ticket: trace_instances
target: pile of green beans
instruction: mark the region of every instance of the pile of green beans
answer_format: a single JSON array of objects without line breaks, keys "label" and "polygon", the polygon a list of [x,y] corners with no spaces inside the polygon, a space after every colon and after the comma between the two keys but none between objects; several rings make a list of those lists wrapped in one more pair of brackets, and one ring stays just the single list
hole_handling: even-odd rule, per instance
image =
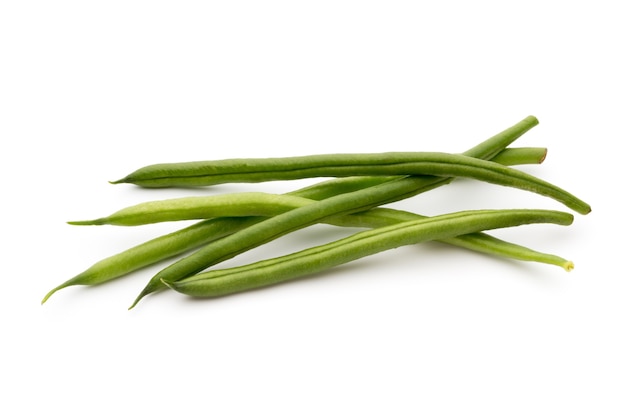
[{"label": "pile of green beans", "polygon": [[[335,177],[310,186],[281,195],[255,191],[144,202],[92,220],[69,221],[73,225],[107,225],[134,226],[160,222],[198,220],[195,224],[137,245],[100,261],[49,291],[42,303],[58,290],[75,285],[97,285],[116,279],[166,259],[179,258],[151,278],[132,304],[131,309],[146,295],[169,288],[194,297],[216,297],[291,280],[396,247],[435,240],[490,255],[559,266],[568,271],[574,267],[572,262],[556,255],[544,253],[490,236],[483,231],[534,223],[572,224],[572,214],[553,210],[522,209],[477,210],[443,214],[431,217],[380,206],[415,196],[451,182],[454,178],[463,177],[533,192],[553,199],[579,214],[587,214],[592,210],[587,203],[562,188],[512,167],[518,165],[543,163],[547,148],[513,148],[508,146],[539,123],[535,117],[530,116],[461,154],[433,152],[395,152],[372,154],[328,154],[294,157],[234,159],[150,165],[139,169],[113,184],[130,183],[147,188],[208,186],[230,182],[247,183],[321,177]],[[318,223],[369,229],[340,240],[284,256],[234,268],[207,270],[219,263],[292,232]]]}]

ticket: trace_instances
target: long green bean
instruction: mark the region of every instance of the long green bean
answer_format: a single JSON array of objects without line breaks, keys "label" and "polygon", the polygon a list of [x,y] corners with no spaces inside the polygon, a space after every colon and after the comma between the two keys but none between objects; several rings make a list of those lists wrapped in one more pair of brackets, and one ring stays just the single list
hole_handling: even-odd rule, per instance
[{"label": "long green bean", "polygon": [[130,226],[142,225],[160,222],[211,218],[218,217],[271,216],[307,204],[307,199],[289,195],[281,195],[259,192],[243,192],[217,195],[186,197],[144,202],[122,209],[108,216],[92,220],[72,221],[67,223],[74,225],[102,225],[107,224],[111,225]]},{"label": "long green bean", "polygon": [[[178,163],[155,164],[143,167],[116,181],[112,184],[129,183],[145,187],[201,186],[232,182],[255,182],[317,177],[342,177],[356,175],[368,175],[372,165],[401,165],[411,162],[420,157],[420,153],[406,152],[391,152],[375,154],[332,154],[274,158],[260,158],[230,159],[210,161],[198,161]],[[533,116],[529,116],[495,137],[514,140],[530,129],[538,124],[538,120]],[[466,153],[471,156],[482,154],[488,146],[480,144]],[[416,174],[414,172],[394,172],[386,173],[382,166],[378,175]],[[490,159],[505,147],[497,151],[491,150],[481,158]]]},{"label": "long green bean", "polygon": [[275,284],[320,271],[386,250],[431,240],[443,239],[484,230],[522,225],[532,223],[551,223],[567,225],[573,221],[573,216],[567,213],[545,210],[478,210],[442,215],[361,232],[340,240],[277,258],[270,259],[239,267],[209,271],[177,281],[162,280],[164,284],[179,292],[196,297],[217,297]]},{"label": "long green bean", "polygon": [[[383,176],[433,175],[438,176],[462,176],[460,172],[451,169],[456,166],[472,166],[471,157],[437,152],[413,152],[409,153],[349,154],[314,155],[304,157],[282,158],[273,158],[268,161],[261,159],[251,161],[241,160],[216,161],[213,169],[216,174],[208,175],[164,177],[148,181],[135,181],[134,183],[147,187],[151,184],[168,184],[165,186],[200,186],[240,182],[261,182],[320,177]],[[285,159],[291,160],[297,158],[303,162],[294,165],[304,165],[310,161],[314,162],[313,167],[297,169],[278,169],[270,171],[261,171],[264,166],[276,166]],[[228,173],[231,167],[239,169],[232,173]],[[485,164],[484,169],[494,168]],[[494,162],[490,162],[495,165],[502,166]]]}]

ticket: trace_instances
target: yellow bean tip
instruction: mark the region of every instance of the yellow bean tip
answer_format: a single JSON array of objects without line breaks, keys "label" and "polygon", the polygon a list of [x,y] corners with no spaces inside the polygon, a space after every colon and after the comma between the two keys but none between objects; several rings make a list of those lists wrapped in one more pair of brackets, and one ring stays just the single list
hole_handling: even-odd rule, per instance
[{"label": "yellow bean tip", "polygon": [[41,301],[41,305],[42,305],[59,289],[61,288],[57,287],[48,292]]},{"label": "yellow bean tip", "polygon": [[574,263],[571,261],[567,261],[563,266],[563,268],[566,270],[564,271],[571,272],[574,268]]}]

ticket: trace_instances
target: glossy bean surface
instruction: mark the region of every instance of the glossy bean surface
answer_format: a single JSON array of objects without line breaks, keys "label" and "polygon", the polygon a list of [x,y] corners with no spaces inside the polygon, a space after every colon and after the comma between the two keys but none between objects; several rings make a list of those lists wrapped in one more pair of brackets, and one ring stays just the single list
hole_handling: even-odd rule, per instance
[{"label": "glossy bean surface", "polygon": [[[315,177],[342,177],[356,175],[368,175],[372,165],[400,165],[412,162],[421,157],[421,152],[389,152],[372,154],[333,154],[272,158],[241,158],[221,160],[155,164],[143,167],[112,183],[130,183],[145,187],[200,186],[212,185],[230,182],[254,182],[297,179]],[[529,116],[489,140],[508,140],[507,145],[538,124],[536,117]],[[495,150],[489,148],[489,144],[482,143],[467,151],[466,155],[490,159],[507,146]],[[412,175],[416,172],[387,172],[381,168],[375,175]]]}]

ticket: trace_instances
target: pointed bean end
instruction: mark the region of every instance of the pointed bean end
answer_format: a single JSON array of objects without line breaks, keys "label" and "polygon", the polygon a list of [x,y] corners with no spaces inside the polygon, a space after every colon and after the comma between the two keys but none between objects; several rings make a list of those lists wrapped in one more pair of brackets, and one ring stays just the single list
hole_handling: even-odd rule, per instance
[{"label": "pointed bean end", "polygon": [[102,218],[99,219],[89,220],[71,221],[66,222],[71,225],[101,225],[106,224],[106,219]]},{"label": "pointed bean end", "polygon": [[61,286],[60,287],[56,287],[47,293],[41,301],[41,305],[42,305],[56,292],[60,289],[64,287]]},{"label": "pointed bean end", "polygon": [[128,309],[128,310],[132,310],[144,297],[152,292],[152,291],[150,286],[146,286],[136,298],[133,303],[132,303]]},{"label": "pointed bean end", "polygon": [[133,309],[139,302],[143,297],[143,294],[140,294],[128,308],[129,311]]},{"label": "pointed bean end", "polygon": [[128,177],[125,177],[118,180],[113,181],[109,181],[110,184],[115,184],[128,183]]}]

